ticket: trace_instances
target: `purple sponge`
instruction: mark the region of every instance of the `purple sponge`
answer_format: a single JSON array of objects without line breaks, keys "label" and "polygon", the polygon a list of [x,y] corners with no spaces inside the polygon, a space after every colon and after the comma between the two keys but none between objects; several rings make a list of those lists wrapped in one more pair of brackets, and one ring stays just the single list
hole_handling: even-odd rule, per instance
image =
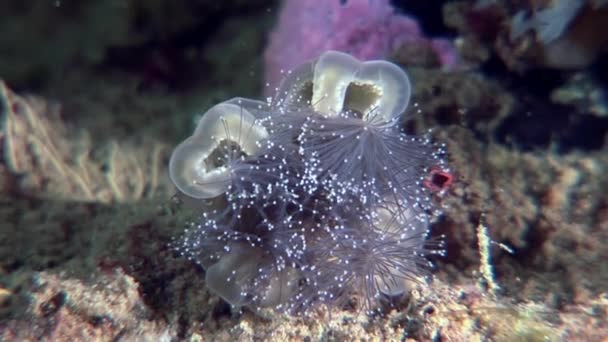
[{"label": "purple sponge", "polygon": [[386,58],[398,48],[408,43],[426,44],[435,51],[441,64],[450,68],[456,63],[456,53],[451,43],[443,39],[431,40],[424,37],[417,22],[410,17],[397,14],[388,0],[285,0],[275,31],[271,34],[269,44],[265,53],[265,79],[269,85],[268,92],[273,94],[284,73],[305,61],[317,58],[323,51],[334,50],[348,53],[360,60],[369,60]]}]

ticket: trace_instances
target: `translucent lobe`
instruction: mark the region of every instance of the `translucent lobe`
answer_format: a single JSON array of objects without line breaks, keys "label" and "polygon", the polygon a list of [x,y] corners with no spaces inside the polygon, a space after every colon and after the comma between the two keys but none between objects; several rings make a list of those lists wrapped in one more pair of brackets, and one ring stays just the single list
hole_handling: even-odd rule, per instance
[{"label": "translucent lobe", "polygon": [[273,108],[282,111],[291,108],[306,106],[310,105],[312,99],[313,83],[315,65],[314,60],[301,65],[291,71],[288,71],[286,76],[277,89],[276,94],[273,100]]},{"label": "translucent lobe", "polygon": [[408,78],[404,71],[394,64],[384,61],[371,61],[363,63],[361,67],[356,74],[355,85],[368,85],[372,87],[377,94],[377,100],[369,103],[367,107],[357,108],[359,112],[363,113],[363,117],[364,121],[373,122],[373,121],[388,122],[400,116],[406,109],[410,99],[411,93],[411,86]]},{"label": "translucent lobe", "polygon": [[252,114],[241,106],[231,103],[219,103],[203,115],[193,135],[180,144],[174,151],[170,159],[169,170],[171,179],[180,192],[192,198],[199,199],[207,199],[216,197],[226,192],[231,183],[231,173],[228,163],[219,163],[211,155],[219,148],[221,143],[234,143],[244,155],[253,155],[259,150],[259,142],[268,137],[268,132],[257,120]]},{"label": "translucent lobe", "polygon": [[235,245],[230,252],[221,257],[221,259],[206,269],[206,274],[205,281],[210,290],[217,294],[229,303],[235,306],[241,306],[245,304],[247,300],[243,289],[255,274],[255,272],[260,261],[260,252],[247,246]]},{"label": "translucent lobe", "polygon": [[337,52],[329,52],[322,55],[317,61],[314,68],[313,90],[312,97],[312,106],[317,111],[328,115],[335,116],[342,112],[348,86],[355,80],[355,75],[360,64],[359,61],[349,55]]},{"label": "translucent lobe", "polygon": [[382,242],[376,247],[380,249],[380,254],[402,253],[400,258],[396,258],[391,263],[389,257],[385,262],[378,265],[374,277],[375,287],[377,291],[389,296],[396,296],[404,293],[407,288],[407,281],[412,280],[416,273],[412,270],[418,270],[421,257],[428,231],[428,216],[422,210],[407,206],[403,204],[379,208],[375,210],[372,228]]},{"label": "translucent lobe", "polygon": [[337,116],[345,110],[352,110],[361,114],[364,121],[375,122],[389,122],[399,117],[406,110],[411,94],[411,85],[406,73],[399,67],[389,62],[383,61],[372,61],[362,62],[347,54],[335,51],[328,51],[320,56],[317,60],[303,65],[290,72],[278,90],[278,99],[274,101],[282,106],[288,106],[298,102],[309,104],[316,111],[328,116]]}]

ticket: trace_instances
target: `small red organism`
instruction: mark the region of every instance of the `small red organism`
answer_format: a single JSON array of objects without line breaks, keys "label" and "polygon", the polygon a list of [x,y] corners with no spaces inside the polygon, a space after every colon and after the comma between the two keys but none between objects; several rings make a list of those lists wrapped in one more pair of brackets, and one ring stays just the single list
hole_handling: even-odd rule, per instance
[{"label": "small red organism", "polygon": [[444,191],[450,187],[453,183],[454,179],[454,175],[449,171],[441,168],[437,166],[433,166],[429,171],[427,176],[423,182],[424,186],[431,190],[433,192],[440,192]]}]

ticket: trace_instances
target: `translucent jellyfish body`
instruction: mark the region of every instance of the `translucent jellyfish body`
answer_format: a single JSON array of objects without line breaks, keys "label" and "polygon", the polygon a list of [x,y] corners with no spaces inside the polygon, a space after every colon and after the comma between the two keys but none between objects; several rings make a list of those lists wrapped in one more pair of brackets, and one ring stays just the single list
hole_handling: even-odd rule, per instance
[{"label": "translucent jellyfish body", "polygon": [[178,239],[177,250],[206,269],[206,282],[209,289],[234,306],[271,307],[293,313],[305,312],[316,305],[340,305],[356,294],[362,295],[365,308],[371,309],[381,297],[399,296],[408,290],[408,282],[425,274],[426,256],[436,252],[437,243],[428,243],[429,225],[437,211],[423,182],[432,166],[444,169],[443,150],[427,138],[405,134],[399,127],[412,93],[409,80],[402,68],[385,61],[360,61],[344,53],[329,51],[289,73],[277,91],[277,95],[268,102],[237,98],[216,105],[203,116],[193,134],[175,149],[170,161],[170,175],[180,194],[200,202],[221,198],[210,206],[197,206],[201,217]]},{"label": "translucent jellyfish body", "polygon": [[254,155],[260,149],[260,141],[268,137],[268,132],[249,111],[234,103],[219,103],[203,115],[193,135],[180,144],[174,151],[170,159],[169,170],[171,179],[180,192],[192,198],[199,199],[208,199],[216,197],[226,192],[230,186],[233,175],[230,166],[231,159]]},{"label": "translucent jellyfish body", "polygon": [[386,61],[372,61],[362,62],[347,54],[335,51],[327,51],[316,60],[298,67],[286,77],[279,88],[275,102],[278,107],[301,103],[309,105],[316,111],[329,116],[337,116],[348,110],[358,113],[365,122],[389,122],[400,116],[406,110],[411,94],[411,85],[406,73],[394,64]]}]

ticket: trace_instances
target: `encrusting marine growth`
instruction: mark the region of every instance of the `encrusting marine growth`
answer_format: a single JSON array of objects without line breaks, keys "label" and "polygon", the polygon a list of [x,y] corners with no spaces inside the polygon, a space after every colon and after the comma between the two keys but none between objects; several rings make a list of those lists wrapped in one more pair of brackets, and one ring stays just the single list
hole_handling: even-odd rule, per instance
[{"label": "encrusting marine growth", "polygon": [[429,223],[439,213],[423,183],[431,168],[446,168],[443,148],[435,145],[428,138],[408,135],[400,129],[402,118],[410,99],[411,88],[408,77],[402,69],[386,61],[362,62],[344,53],[330,51],[290,72],[277,90],[275,98],[266,102],[237,98],[215,105],[203,116],[193,134],[175,149],[170,160],[170,175],[182,198],[200,213],[200,221],[191,223],[176,243],[177,251],[205,268],[208,288],[234,306],[271,307],[291,313],[302,313],[317,305],[340,305],[352,298],[361,298],[362,307],[370,312],[378,308],[378,300],[400,295],[407,290],[407,283],[425,274],[429,264],[425,256],[442,253],[441,242],[428,238]]}]

